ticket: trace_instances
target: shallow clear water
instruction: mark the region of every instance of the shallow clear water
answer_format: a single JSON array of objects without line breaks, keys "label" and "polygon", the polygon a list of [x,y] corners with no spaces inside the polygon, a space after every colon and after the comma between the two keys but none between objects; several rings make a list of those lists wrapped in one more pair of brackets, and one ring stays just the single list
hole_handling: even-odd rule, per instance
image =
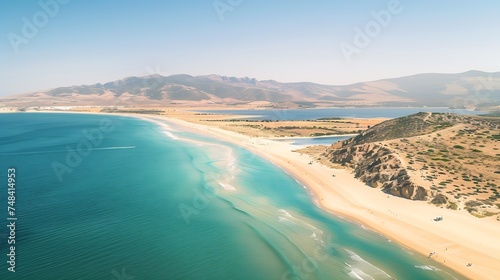
[{"label": "shallow clear water", "polygon": [[0,279],[134,279],[439,279],[463,279],[425,257],[417,255],[389,241],[385,237],[319,209],[306,189],[282,170],[250,152],[230,144],[195,134],[169,124],[162,125],[131,118],[95,115],[19,113],[15,114],[0,114],[0,181],[6,182],[8,167],[16,168],[17,181],[16,204],[16,273],[7,272],[7,214],[6,183],[0,185]]},{"label": "shallow clear water", "polygon": [[323,145],[327,146],[332,144],[336,142],[342,141],[350,138],[354,136],[327,136],[325,137],[301,137],[277,139],[271,139],[274,141],[285,142],[298,147],[304,147],[314,145]]}]

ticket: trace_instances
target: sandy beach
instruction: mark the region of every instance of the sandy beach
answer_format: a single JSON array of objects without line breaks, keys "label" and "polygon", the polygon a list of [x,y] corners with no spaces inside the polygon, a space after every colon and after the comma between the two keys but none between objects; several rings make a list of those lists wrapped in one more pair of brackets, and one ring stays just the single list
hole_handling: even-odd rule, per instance
[{"label": "sandy beach", "polygon": [[[267,159],[297,179],[314,193],[312,199],[321,207],[334,214],[357,222],[386,236],[386,237],[426,256],[433,252],[432,259],[471,279],[497,279],[500,274],[500,224],[492,219],[479,219],[461,211],[439,208],[422,201],[412,201],[388,195],[376,189],[370,188],[355,178],[348,170],[331,168],[315,162],[310,156],[292,151],[290,144],[267,139],[251,137],[218,128],[166,116],[162,117],[134,116],[151,120],[166,120],[194,131],[233,143],[245,148]],[[432,219],[442,215],[445,220],[437,222]]]}]

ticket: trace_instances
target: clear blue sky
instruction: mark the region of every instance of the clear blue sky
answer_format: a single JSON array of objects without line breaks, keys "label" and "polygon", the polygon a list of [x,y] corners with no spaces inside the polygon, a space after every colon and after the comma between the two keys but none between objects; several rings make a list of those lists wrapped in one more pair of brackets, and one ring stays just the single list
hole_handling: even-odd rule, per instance
[{"label": "clear blue sky", "polygon": [[[59,0],[58,11],[50,16],[39,4],[58,0],[17,1],[13,0],[0,0],[0,74],[2,78],[0,96],[70,85],[112,81],[130,76],[141,76],[157,73],[164,75],[183,73],[194,75],[217,74],[232,76],[247,76],[259,79],[272,79],[285,82],[308,81],[326,84],[342,84],[428,72],[455,73],[474,69],[492,72],[500,71],[500,1],[417,0],[400,0],[400,12],[392,13],[390,22],[378,30],[374,29],[368,45],[362,46],[347,60],[341,48],[342,43],[355,47],[355,28],[365,29],[374,19],[372,11],[386,10],[391,0],[342,1],[326,0],[311,1],[299,0],[183,0],[174,1],[158,0],[143,1]],[[222,14],[222,19],[213,4],[236,5]],[[36,32],[27,28],[24,19],[30,24],[38,24]]]}]

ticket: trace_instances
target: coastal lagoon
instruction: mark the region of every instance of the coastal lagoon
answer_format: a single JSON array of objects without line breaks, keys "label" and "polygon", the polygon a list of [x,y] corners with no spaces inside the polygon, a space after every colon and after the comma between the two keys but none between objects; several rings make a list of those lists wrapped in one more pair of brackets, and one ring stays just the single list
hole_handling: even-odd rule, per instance
[{"label": "coastal lagoon", "polygon": [[293,146],[299,148],[316,145],[320,145],[329,146],[334,143],[345,140],[355,136],[343,135],[335,135],[334,136],[330,136],[308,137],[290,137],[272,138],[273,141],[277,141],[284,142],[288,143]]},{"label": "coastal lagoon", "polygon": [[315,120],[323,118],[395,118],[417,113],[422,112],[449,113],[461,114],[468,115],[485,113],[480,111],[475,111],[463,109],[450,109],[446,107],[380,107],[374,108],[369,107],[365,108],[323,108],[301,109],[267,109],[245,110],[203,110],[197,111],[202,113],[236,115],[247,116],[248,119],[257,120]]},{"label": "coastal lagoon", "polygon": [[[363,226],[322,210],[315,204],[313,195],[300,183],[276,166],[249,151],[229,143],[195,133],[167,122],[163,123],[128,117],[101,115],[36,113],[0,114],[0,210],[0,279],[249,279],[464,279],[457,274],[425,257],[412,252]],[[8,239],[7,216],[7,172],[10,167],[16,170],[16,273],[7,270]]]}]

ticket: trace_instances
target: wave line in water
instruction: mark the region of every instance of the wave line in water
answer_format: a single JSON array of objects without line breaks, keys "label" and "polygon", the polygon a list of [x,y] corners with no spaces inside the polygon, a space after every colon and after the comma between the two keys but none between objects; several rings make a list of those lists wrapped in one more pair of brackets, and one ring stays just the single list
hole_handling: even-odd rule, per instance
[{"label": "wave line in water", "polygon": [[432,272],[446,274],[447,277],[449,277],[449,279],[454,279],[456,280],[457,278],[447,272],[440,269],[431,265],[416,265],[413,267],[420,269],[430,271],[434,271]]},{"label": "wave line in water", "polygon": [[292,270],[293,268],[291,260],[289,260],[285,254],[281,251],[269,240],[259,231],[253,226],[247,223],[246,224],[256,235],[270,250],[280,261],[284,267],[285,267],[289,270]]},{"label": "wave line in water", "polygon": [[360,256],[353,252],[347,249],[343,249],[349,254],[349,256],[355,263],[350,264],[346,263],[349,268],[350,272],[348,274],[351,278],[364,280],[367,279],[395,279],[383,270],[369,262],[365,260]]},{"label": "wave line in water", "polygon": [[224,183],[220,183],[219,181],[219,185],[223,188],[228,191],[236,191],[236,188],[233,186],[229,184]]}]

